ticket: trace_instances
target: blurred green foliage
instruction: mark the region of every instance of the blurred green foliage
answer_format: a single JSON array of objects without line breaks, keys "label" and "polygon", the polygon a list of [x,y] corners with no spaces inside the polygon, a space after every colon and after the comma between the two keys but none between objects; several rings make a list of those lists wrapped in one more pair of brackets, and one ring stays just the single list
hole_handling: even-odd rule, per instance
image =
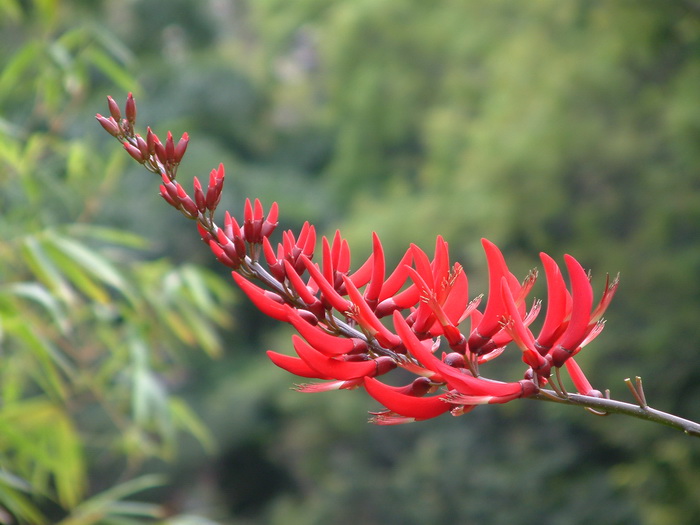
[{"label": "blurred green foliage", "polygon": [[[288,334],[244,304],[231,307],[232,284],[222,280],[192,226],[159,201],[155,182],[103,136],[91,115],[105,111],[104,95],[137,94],[141,122],[193,137],[180,176],[203,175],[223,160],[229,173],[222,206],[238,214],[245,196],[279,201],[285,229],[311,220],[327,233],[340,226],[359,256],[368,252],[372,229],[395,258],[412,242],[428,248],[441,233],[467,269],[475,295],[485,290],[486,271],[477,238],[486,236],[503,248],[515,272],[524,276],[542,249],[555,256],[569,251],[590,268],[602,291],[605,271],[622,276],[605,332],[580,358],[595,386],[624,398],[623,378],[641,374],[652,406],[700,420],[700,280],[700,5],[692,0],[627,2],[581,1],[259,0],[0,1],[0,276],[3,366],[0,372],[0,505],[22,522],[117,523],[116,516],[159,520],[165,503],[174,523],[206,523],[205,518],[233,524],[406,524],[455,522],[585,524],[593,522],[656,525],[700,522],[700,454],[694,441],[664,428],[525,401],[401,428],[377,428],[364,424],[369,402],[361,393],[339,392],[309,396],[288,392],[294,379],[267,363],[262,350],[289,348]],[[170,485],[138,495],[159,482],[154,473],[169,473]]]}]

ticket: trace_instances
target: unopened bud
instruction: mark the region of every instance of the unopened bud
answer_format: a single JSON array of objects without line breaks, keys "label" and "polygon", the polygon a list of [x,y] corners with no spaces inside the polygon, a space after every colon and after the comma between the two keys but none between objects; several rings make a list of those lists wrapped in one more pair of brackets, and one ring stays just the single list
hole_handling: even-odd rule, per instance
[{"label": "unopened bud", "polygon": [[456,352],[452,352],[447,354],[444,359],[444,363],[451,367],[458,368],[465,368],[466,364],[465,360],[464,355]]},{"label": "unopened bud", "polygon": [[136,120],[136,105],[132,93],[129,93],[127,97],[125,108],[126,118],[129,123],[133,126]]},{"label": "unopened bud", "polygon": [[138,162],[142,164],[146,161],[145,160],[139,148],[127,142],[126,141],[123,145],[126,150],[129,154],[133,158]]},{"label": "unopened bud", "polygon": [[185,132],[175,148],[174,153],[174,163],[180,163],[184,155],[188,145],[189,139],[188,133]]},{"label": "unopened bud", "polygon": [[112,136],[117,137],[120,135],[120,130],[118,125],[114,118],[110,117],[110,118],[105,117],[97,113],[96,118],[102,127]]},{"label": "unopened bud", "polygon": [[114,100],[111,96],[107,96],[108,101],[108,105],[110,113],[113,119],[117,122],[121,119],[121,114],[119,106]]}]

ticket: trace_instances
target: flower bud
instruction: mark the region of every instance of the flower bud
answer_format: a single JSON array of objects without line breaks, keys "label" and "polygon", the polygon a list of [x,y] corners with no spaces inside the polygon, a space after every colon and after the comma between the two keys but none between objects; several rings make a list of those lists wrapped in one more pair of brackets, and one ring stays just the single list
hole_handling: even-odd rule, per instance
[{"label": "flower bud", "polygon": [[125,108],[126,118],[129,123],[133,126],[136,120],[136,105],[132,93],[130,92],[127,97]]},{"label": "flower bud", "polygon": [[96,118],[102,127],[111,135],[117,138],[121,133],[119,126],[113,117],[107,118],[97,113]]},{"label": "flower bud", "polygon": [[108,101],[108,105],[111,117],[117,122],[121,120],[121,114],[119,106],[114,100],[111,96],[107,96]]},{"label": "flower bud", "polygon": [[127,142],[126,141],[123,145],[126,150],[133,159],[142,164],[145,162],[143,155],[139,148]]}]

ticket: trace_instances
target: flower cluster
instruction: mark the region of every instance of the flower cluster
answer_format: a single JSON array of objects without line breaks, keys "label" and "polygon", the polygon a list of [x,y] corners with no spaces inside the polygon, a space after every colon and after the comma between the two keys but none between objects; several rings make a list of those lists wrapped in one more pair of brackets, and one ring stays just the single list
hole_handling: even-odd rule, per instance
[{"label": "flower cluster", "polygon": [[[132,95],[128,96],[123,120],[118,105],[109,97],[110,117],[96,116],[103,128],[119,140],[134,159],[161,177],[160,193],[165,201],[196,222],[201,237],[221,263],[231,268],[233,279],[258,309],[270,317],[292,325],[299,334],[292,337],[295,356],[270,351],[266,353],[274,364],[300,377],[321,381],[297,386],[303,392],[363,388],[385,408],[372,414],[374,423],[391,424],[428,419],[449,412],[458,416],[482,404],[503,403],[520,398],[540,395],[546,384],[559,396],[567,396],[558,371],[565,366],[579,394],[602,397],[588,381],[573,357],[603,330],[602,316],[616,289],[618,280],[608,281],[596,306],[588,274],[572,256],[564,256],[570,289],[557,263],[546,254],[540,254],[547,286],[547,307],[537,335],[529,327],[541,311],[541,302],[535,300],[528,309],[528,298],[538,273],[532,272],[521,282],[510,271],[500,250],[490,241],[482,240],[489,271],[489,291],[485,305],[481,297],[470,300],[467,275],[460,263],[451,263],[447,241],[438,237],[432,257],[412,244],[392,271],[388,271],[381,239],[374,233],[372,255],[354,266],[348,242],[337,231],[332,239],[321,236],[319,254],[315,226],[306,223],[298,233],[284,231],[275,247],[271,237],[279,222],[276,202],[266,212],[259,200],[246,200],[241,223],[226,211],[222,227],[213,221],[224,183],[224,166],[211,171],[206,189],[195,177],[192,196],[175,180],[177,168],[188,146],[187,133],[176,144],[169,132],[164,145],[149,128],[145,139],[134,132],[136,108]],[[526,368],[522,380],[503,383],[480,375],[480,366],[502,354],[508,345],[518,348]],[[392,386],[384,380],[384,376],[398,367],[418,377],[404,386]]]}]

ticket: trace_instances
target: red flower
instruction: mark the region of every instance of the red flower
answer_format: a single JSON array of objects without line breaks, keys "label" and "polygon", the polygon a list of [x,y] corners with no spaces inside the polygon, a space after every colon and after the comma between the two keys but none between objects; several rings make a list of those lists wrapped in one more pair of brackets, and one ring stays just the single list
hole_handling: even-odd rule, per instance
[{"label": "red flower", "polygon": [[[412,244],[393,271],[387,271],[384,248],[376,232],[372,234],[372,254],[352,273],[350,245],[337,230],[331,240],[322,236],[320,264],[313,262],[316,239],[315,227],[305,222],[298,235],[285,230],[275,249],[270,239],[278,224],[278,206],[274,202],[266,215],[259,199],[246,199],[241,222],[226,211],[222,228],[213,219],[221,198],[225,175],[223,164],[210,172],[207,188],[195,177],[193,198],[176,179],[178,166],[187,149],[189,138],[186,132],[176,144],[170,131],[164,143],[148,128],[145,139],[133,131],[137,114],[134,98],[129,93],[123,116],[116,102],[108,96],[109,117],[96,116],[101,126],[121,142],[130,156],[161,177],[160,193],[166,202],[196,222],[200,236],[221,263],[233,269],[233,279],[259,310],[277,320],[290,323],[300,335],[292,338],[297,357],[267,351],[273,363],[297,376],[327,381],[298,387],[301,392],[314,392],[362,387],[387,409],[374,414],[376,423],[391,424],[426,419],[448,412],[456,415],[472,410],[476,405],[504,402],[536,394],[542,384],[560,379],[550,377],[550,367],[566,366],[577,390],[585,395],[597,395],[573,357],[603,330],[602,316],[617,289],[617,280],[607,281],[603,295],[595,307],[588,275],[572,256],[564,256],[570,282],[570,291],[556,262],[545,254],[540,254],[547,282],[547,312],[537,337],[528,328],[541,310],[539,300],[528,310],[525,303],[538,274],[531,272],[522,283],[510,272],[502,253],[492,242],[481,239],[488,266],[489,293],[483,311],[478,310],[481,296],[470,300],[468,279],[462,265],[450,263],[448,243],[438,236],[433,258]],[[527,367],[524,380],[513,382],[493,381],[482,376],[479,367],[502,354],[509,343],[515,342]],[[404,387],[393,387],[373,379],[398,367],[419,377]],[[439,354],[444,340],[451,352]],[[392,313],[393,324],[381,320]],[[425,396],[440,387],[441,394]]]},{"label": "red flower", "polygon": [[385,424],[392,424],[429,419],[441,415],[450,410],[452,406],[446,401],[445,395],[426,397],[421,397],[431,389],[431,382],[426,378],[417,378],[410,384],[403,387],[393,387],[385,384],[373,378],[364,377],[364,385],[368,394],[388,409],[388,411],[375,413],[374,422]]}]

